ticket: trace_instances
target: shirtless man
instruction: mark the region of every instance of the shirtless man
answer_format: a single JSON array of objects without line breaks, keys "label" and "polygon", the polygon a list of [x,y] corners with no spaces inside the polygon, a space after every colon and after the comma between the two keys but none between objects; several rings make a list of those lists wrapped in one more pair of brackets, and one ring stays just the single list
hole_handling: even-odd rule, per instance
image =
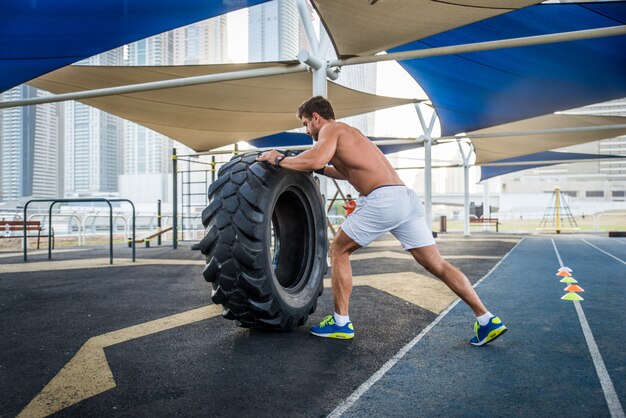
[{"label": "shirtless man", "polygon": [[257,159],[287,169],[305,172],[313,171],[335,179],[346,180],[360,193],[356,211],[345,220],[330,247],[332,286],[335,309],[334,315],[329,315],[317,326],[311,328],[311,333],[321,337],[349,339],[354,337],[354,328],[349,318],[348,308],[352,287],[352,272],[349,257],[356,250],[369,244],[385,233],[390,232],[402,243],[404,250],[410,252],[416,261],[441,280],[473,310],[477,318],[470,343],[478,347],[492,341],[507,330],[506,326],[486,309],[465,275],[442,258],[426,223],[424,207],[413,190],[406,187],[381,151],[357,129],[336,121],[332,106],[329,101],[319,95],[309,99],[299,107],[297,115],[315,142],[312,148],[294,157],[286,157],[274,149],[264,153]]}]

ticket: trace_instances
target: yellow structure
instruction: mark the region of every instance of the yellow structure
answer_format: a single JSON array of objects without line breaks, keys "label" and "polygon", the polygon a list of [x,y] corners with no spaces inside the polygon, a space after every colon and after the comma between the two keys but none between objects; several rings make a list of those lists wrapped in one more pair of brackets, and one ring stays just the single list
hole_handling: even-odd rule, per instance
[{"label": "yellow structure", "polygon": [[[565,200],[561,196],[560,186],[556,186],[552,195],[552,198],[548,207],[547,207],[543,217],[537,230],[542,231],[554,231],[559,234],[563,231],[579,231],[577,224]],[[566,227],[562,226],[565,219],[569,225]]]}]

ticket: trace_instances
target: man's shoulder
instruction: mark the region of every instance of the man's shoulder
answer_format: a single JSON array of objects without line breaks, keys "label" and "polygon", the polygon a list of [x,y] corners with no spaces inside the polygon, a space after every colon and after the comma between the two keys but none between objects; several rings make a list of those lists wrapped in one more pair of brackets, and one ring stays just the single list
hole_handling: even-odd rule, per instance
[{"label": "man's shoulder", "polygon": [[324,125],[320,131],[328,135],[332,135],[338,137],[344,135],[359,136],[363,135],[355,128],[345,123],[333,121]]},{"label": "man's shoulder", "polygon": [[320,131],[327,131],[327,132],[340,130],[345,128],[349,126],[342,122],[333,121],[329,121],[329,122],[324,124],[321,129]]}]

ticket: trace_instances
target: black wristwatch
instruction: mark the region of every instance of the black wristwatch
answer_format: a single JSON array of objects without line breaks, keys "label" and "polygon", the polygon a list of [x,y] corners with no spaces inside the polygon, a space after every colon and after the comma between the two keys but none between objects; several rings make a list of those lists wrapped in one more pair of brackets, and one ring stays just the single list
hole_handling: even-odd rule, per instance
[{"label": "black wristwatch", "polygon": [[279,167],[281,162],[285,157],[286,156],[280,156],[276,158],[274,162],[274,166]]}]

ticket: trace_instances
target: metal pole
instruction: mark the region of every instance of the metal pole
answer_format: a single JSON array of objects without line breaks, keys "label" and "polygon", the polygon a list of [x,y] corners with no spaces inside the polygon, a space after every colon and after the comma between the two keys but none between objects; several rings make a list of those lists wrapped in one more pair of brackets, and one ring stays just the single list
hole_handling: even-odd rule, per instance
[{"label": "metal pole", "polygon": [[183,78],[113,87],[60,94],[30,99],[14,101],[9,101],[0,103],[0,109],[5,108],[57,102],[71,100],[82,100],[91,98],[134,93],[164,89],[199,85],[219,82],[254,78],[301,72],[307,71],[307,67],[301,63],[296,65],[278,66],[248,70]]},{"label": "metal pole", "polygon": [[30,201],[29,201],[25,204],[24,208],[23,225],[23,256],[25,263],[27,260],[27,234],[26,236],[27,231],[27,227],[26,223],[27,217],[27,208],[30,203]]},{"label": "metal pole", "polygon": [[172,210],[173,216],[172,226],[173,238],[172,243],[173,249],[177,249],[177,203],[177,159],[176,148],[173,148],[172,152],[173,172],[173,206]]},{"label": "metal pole", "polygon": [[421,108],[416,102],[415,107],[419,120],[421,126],[424,133],[423,141],[425,152],[424,183],[424,196],[425,216],[428,228],[432,231],[432,139],[431,135],[436,117],[434,113],[429,124],[427,127]]},{"label": "metal pole", "polygon": [[[157,203],[157,227],[160,232],[161,229],[161,200],[159,199]],[[157,244],[159,247],[162,243],[161,235],[160,233],[157,237]]]},{"label": "metal pole", "polygon": [[617,36],[626,34],[626,25],[621,25],[612,27],[566,32],[554,34],[525,37],[502,40],[458,45],[401,52],[379,55],[347,58],[334,60],[329,63],[330,66],[342,66],[394,60],[402,60],[447,55],[467,53],[516,47],[582,40],[602,37]]},{"label": "metal pole", "polygon": [[[521,136],[540,135],[564,133],[591,132],[605,130],[614,130],[626,128],[626,124],[615,124],[613,125],[606,125],[586,126],[567,128],[546,129],[536,130],[501,132],[497,132],[477,134],[470,133],[468,134],[440,137],[439,140],[453,140],[465,138],[475,139],[514,136]],[[569,116],[583,116],[581,115],[573,115],[566,115]]]},{"label": "metal pole", "polygon": [[110,222],[109,235],[110,262],[110,264],[113,264],[113,211],[112,207],[111,202],[105,199],[108,205],[110,210],[109,217]]},{"label": "metal pole", "polygon": [[297,9],[309,44],[312,52],[314,55],[318,55],[318,40],[314,29],[312,23],[307,2],[306,0],[296,0]]},{"label": "metal pole", "polygon": [[[190,232],[192,228],[191,223],[191,203],[192,205],[191,196],[191,184],[192,180],[191,167],[191,159],[187,157],[187,183],[186,187],[187,195],[187,204],[184,210],[181,227],[183,236],[183,240],[190,239]],[[235,144],[235,148],[237,149],[237,144]],[[185,204],[182,198],[183,205]],[[184,175],[183,177],[182,177],[184,182]]]},{"label": "metal pole", "polygon": [[131,204],[132,210],[133,225],[132,232],[132,261],[135,262],[136,260],[136,242],[135,244],[136,236],[135,234],[136,230],[136,212],[134,203],[131,200],[127,199],[112,199],[111,201],[127,202]]},{"label": "metal pole", "polygon": [[[489,180],[485,180],[484,182],[483,180],[483,217],[486,218],[491,218],[490,211],[490,207],[489,184]],[[488,231],[489,229],[489,224],[484,223],[486,224],[483,224],[483,231]]]},{"label": "metal pole", "polygon": [[561,218],[560,197],[560,187],[556,186],[554,191],[555,195],[555,206],[556,214],[555,212],[556,220],[556,233],[560,235],[561,229]]},{"label": "metal pole", "polygon": [[48,222],[49,220],[48,237],[48,259],[51,259],[51,238],[52,218],[52,208],[54,204],[55,203],[52,203],[49,208],[49,217]]},{"label": "metal pole", "polygon": [[133,242],[132,249],[132,261],[135,262],[136,260],[136,213],[134,204],[129,200],[127,201],[132,205],[133,215],[133,223],[132,238]]},{"label": "metal pole", "polygon": [[324,65],[322,68],[313,70],[313,96],[319,96],[326,97],[328,96],[327,87],[327,79],[326,68]]},{"label": "metal pole", "polygon": [[[464,53],[551,43],[572,41],[622,35],[626,34],[626,25],[605,28],[593,29],[496,41],[460,45],[379,55],[338,59],[329,63],[329,67],[336,67],[385,61],[411,59]],[[23,100],[4,102],[0,103],[0,109],[70,100],[81,100],[90,98],[157,90],[178,87],[182,87],[220,82],[300,72],[307,71],[306,65],[280,66],[257,69],[168,80],[84,91]]]},{"label": "metal pole", "polygon": [[464,171],[464,217],[463,221],[464,227],[464,236],[470,236],[469,217],[469,158],[471,152],[468,152],[467,156],[464,151],[460,140],[457,140],[457,144],[462,158]]},{"label": "metal pole", "polygon": [[425,198],[425,215],[427,223],[428,228],[432,231],[432,151],[431,147],[432,143],[432,139],[430,137],[426,137],[424,142],[425,154],[424,182],[425,192],[424,191]]},{"label": "metal pole", "polygon": [[463,165],[464,171],[464,236],[470,236],[469,219],[469,206],[470,208],[469,199],[469,167],[468,163]]}]

